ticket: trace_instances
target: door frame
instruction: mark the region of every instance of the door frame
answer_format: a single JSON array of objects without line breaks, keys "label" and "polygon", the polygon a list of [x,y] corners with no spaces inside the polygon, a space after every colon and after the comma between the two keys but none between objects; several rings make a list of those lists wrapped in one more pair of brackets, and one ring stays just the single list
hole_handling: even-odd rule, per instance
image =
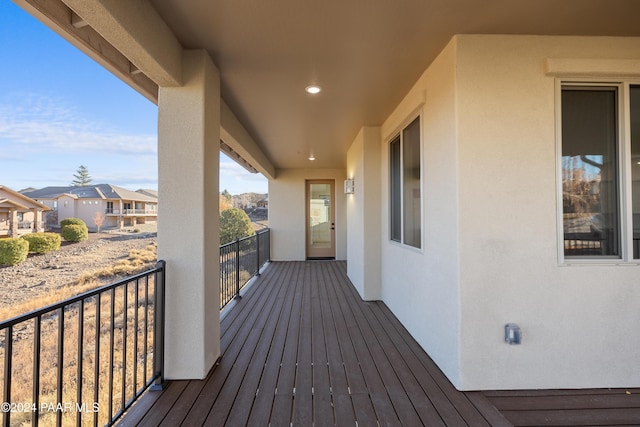
[{"label": "door frame", "polygon": [[[305,255],[306,259],[336,259],[336,236],[335,229],[336,203],[335,194],[336,192],[335,179],[307,179],[305,182]],[[331,247],[323,250],[318,249],[312,250],[310,247],[311,236],[310,221],[310,188],[312,184],[330,184],[330,229]]]}]

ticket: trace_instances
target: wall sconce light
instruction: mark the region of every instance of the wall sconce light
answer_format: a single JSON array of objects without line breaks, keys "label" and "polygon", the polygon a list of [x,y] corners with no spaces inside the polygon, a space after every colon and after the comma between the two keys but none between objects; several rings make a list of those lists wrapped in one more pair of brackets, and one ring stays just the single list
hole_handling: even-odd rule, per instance
[{"label": "wall sconce light", "polygon": [[505,342],[511,345],[516,345],[521,344],[522,337],[522,333],[520,327],[516,324],[510,323],[505,325]]},{"label": "wall sconce light", "polygon": [[344,193],[347,194],[354,194],[354,179],[348,179],[344,181]]}]

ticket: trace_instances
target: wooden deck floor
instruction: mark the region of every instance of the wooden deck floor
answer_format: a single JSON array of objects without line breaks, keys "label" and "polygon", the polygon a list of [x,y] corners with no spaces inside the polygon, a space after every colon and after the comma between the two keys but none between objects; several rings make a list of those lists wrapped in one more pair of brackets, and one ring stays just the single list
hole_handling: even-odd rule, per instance
[{"label": "wooden deck floor", "polygon": [[640,425],[640,390],[613,390],[588,393],[544,392],[458,392],[382,302],[362,302],[346,275],[346,263],[332,261],[273,263],[222,321],[222,356],[219,363],[206,379],[201,381],[173,381],[161,392],[149,392],[120,420],[122,426],[193,426],[197,425],[228,426],[422,426],[596,425]]}]

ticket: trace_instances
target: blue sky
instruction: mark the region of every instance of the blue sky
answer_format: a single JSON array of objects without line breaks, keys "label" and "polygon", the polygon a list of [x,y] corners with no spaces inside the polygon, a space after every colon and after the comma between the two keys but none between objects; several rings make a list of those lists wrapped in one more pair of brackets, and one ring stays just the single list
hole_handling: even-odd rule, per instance
[{"label": "blue sky", "polygon": [[[157,189],[157,107],[9,0],[0,0],[0,184],[16,190],[31,187],[39,188],[52,185],[69,185],[79,165],[86,165],[94,183],[110,183],[133,190],[140,188]],[[220,177],[220,189],[227,189],[233,194],[248,192],[267,192],[267,181],[261,174],[251,174],[221,154]]]}]

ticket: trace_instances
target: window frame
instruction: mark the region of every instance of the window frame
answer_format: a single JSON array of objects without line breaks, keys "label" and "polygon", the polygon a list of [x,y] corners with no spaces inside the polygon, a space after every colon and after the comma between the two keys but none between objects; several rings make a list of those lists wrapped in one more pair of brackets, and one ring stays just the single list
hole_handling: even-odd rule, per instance
[{"label": "window frame", "polygon": [[[401,124],[392,134],[387,140],[388,148],[387,147],[389,175],[388,176],[388,198],[389,196],[388,209],[389,218],[388,225],[388,239],[390,243],[415,251],[423,253],[425,244],[424,209],[424,166],[423,155],[424,151],[423,140],[423,121],[422,114],[415,114],[410,116],[405,120]],[[404,132],[417,120],[418,122],[418,132],[419,136],[418,147],[418,161],[420,169],[419,178],[420,203],[419,224],[420,228],[419,235],[419,246],[414,246],[405,242],[405,157]],[[393,220],[396,216],[394,213],[394,199],[393,195],[394,171],[392,153],[393,144],[399,140],[399,166],[398,171],[400,175],[394,178],[399,180],[399,208],[395,207],[397,210],[397,216],[400,222],[400,227],[399,232],[400,236],[399,240],[394,238],[394,227]]]},{"label": "window frame", "polygon": [[[624,79],[590,78],[557,78],[555,82],[555,126],[556,148],[557,238],[558,261],[559,265],[640,265],[640,259],[633,259],[633,216],[631,154],[631,122],[630,91],[631,87],[640,86],[640,79],[636,78]],[[592,88],[605,87],[615,89],[617,94],[616,112],[617,154],[618,217],[620,232],[620,256],[593,255],[575,256],[566,256],[564,246],[563,187],[562,156],[563,152],[562,135],[562,90],[566,87]]]}]

